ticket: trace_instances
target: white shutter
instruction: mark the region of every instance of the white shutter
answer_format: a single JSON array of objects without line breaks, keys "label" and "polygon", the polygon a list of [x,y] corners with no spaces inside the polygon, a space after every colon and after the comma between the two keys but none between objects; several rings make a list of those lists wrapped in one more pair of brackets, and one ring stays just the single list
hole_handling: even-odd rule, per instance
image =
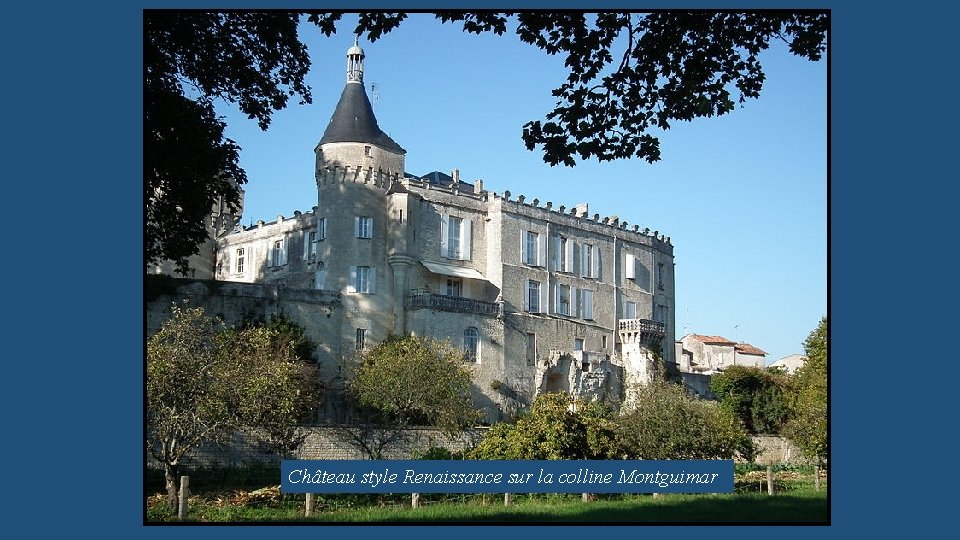
[{"label": "white shutter", "polygon": [[319,270],[315,272],[314,288],[319,290],[324,288],[325,282],[324,284],[325,278],[325,271]]},{"label": "white shutter", "polygon": [[564,255],[566,259],[565,264],[565,271],[573,273],[573,264],[574,256],[573,258],[574,245],[572,241],[568,239],[566,245],[566,247]]},{"label": "white shutter", "polygon": [[287,238],[285,237],[281,240],[280,261],[280,265],[282,266],[287,264]]},{"label": "white shutter", "polygon": [[368,235],[367,237],[372,239],[374,236],[374,219],[371,217],[368,218],[368,229],[367,231]]},{"label": "white shutter", "polygon": [[600,250],[598,245],[592,246],[593,253],[592,262],[593,266],[592,270],[591,277],[598,279],[602,278],[601,277],[600,270]]},{"label": "white shutter", "polygon": [[357,272],[357,266],[350,266],[350,274],[349,281],[347,287],[347,292],[352,293],[356,292]]},{"label": "white shutter", "polygon": [[520,234],[521,250],[521,263],[526,263],[528,259],[527,246],[527,242],[526,242],[528,231],[521,230]]},{"label": "white shutter", "polygon": [[472,260],[472,221],[468,219],[463,219],[461,225],[461,260]]},{"label": "white shutter", "polygon": [[528,280],[524,280],[523,285],[523,290],[522,294],[523,298],[523,311],[527,312],[530,311],[529,299],[529,295],[530,281]]},{"label": "white shutter", "polygon": [[449,214],[440,214],[440,257],[449,258],[449,244],[448,240],[449,232]]},{"label": "white shutter", "polygon": [[555,284],[553,288],[553,303],[551,312],[558,315],[558,310],[560,294],[559,290],[560,286],[559,284]]},{"label": "white shutter", "polygon": [[625,256],[625,275],[626,279],[636,279],[636,268],[635,259],[634,255],[628,253]]},{"label": "white shutter", "polygon": [[581,311],[580,306],[582,299],[582,290],[578,288],[574,289],[575,293],[575,298],[573,302],[572,309],[572,315],[575,317],[579,317]]},{"label": "white shutter", "polygon": [[580,264],[579,273],[581,277],[585,277],[589,276],[589,269],[587,265],[587,252],[590,246],[586,244],[582,244],[578,247],[580,247],[579,254]]},{"label": "white shutter", "polygon": [[360,219],[362,219],[358,216],[356,217],[355,218],[355,229],[354,227],[355,233],[355,237],[360,237]]},{"label": "white shutter", "polygon": [[546,267],[547,255],[547,240],[546,235],[542,234],[538,234],[537,241],[538,241],[537,252],[538,250],[537,265],[541,267]]},{"label": "white shutter", "polygon": [[552,267],[550,270],[557,271],[560,267],[560,259],[561,255],[560,250],[560,237],[555,235],[551,237],[551,254],[550,258]]},{"label": "white shutter", "polygon": [[582,295],[583,301],[583,311],[582,309],[584,319],[593,319],[593,305],[592,301],[593,297],[592,291],[588,290],[584,290]]},{"label": "white shutter", "polygon": [[327,227],[327,218],[323,217],[325,218],[320,218],[318,225],[318,230],[317,241],[326,239]]},{"label": "white shutter", "polygon": [[368,294],[375,294],[376,290],[376,267],[370,267],[368,274],[369,278],[368,285]]},{"label": "white shutter", "polygon": [[540,304],[537,308],[537,313],[546,313],[548,309],[544,301],[545,300],[549,301],[549,298],[543,298],[549,294],[551,294],[547,290],[546,283],[541,283],[537,285],[537,303]]}]

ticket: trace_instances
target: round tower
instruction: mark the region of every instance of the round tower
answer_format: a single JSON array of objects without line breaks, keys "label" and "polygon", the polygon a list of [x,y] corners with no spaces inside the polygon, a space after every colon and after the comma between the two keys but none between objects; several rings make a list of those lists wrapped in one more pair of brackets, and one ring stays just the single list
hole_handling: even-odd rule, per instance
[{"label": "round tower", "polygon": [[[334,112],[315,150],[316,162],[315,172],[318,191],[318,208],[317,213],[319,237],[317,256],[323,263],[323,271],[317,274],[317,287],[341,292],[346,317],[342,341],[345,345],[354,342],[361,346],[378,342],[394,331],[393,273],[388,260],[391,250],[391,229],[395,227],[388,204],[387,190],[404,177],[404,158],[406,151],[380,129],[363,85],[364,53],[356,42],[347,52],[347,72],[346,83]],[[352,351],[343,350],[344,355]]]}]

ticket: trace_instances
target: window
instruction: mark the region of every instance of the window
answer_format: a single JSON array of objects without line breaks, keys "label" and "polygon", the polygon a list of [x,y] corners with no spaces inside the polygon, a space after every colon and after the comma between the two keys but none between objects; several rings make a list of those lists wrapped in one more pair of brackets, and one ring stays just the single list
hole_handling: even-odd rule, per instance
[{"label": "window", "polygon": [[526,284],[525,309],[527,312],[534,313],[540,313],[540,282],[531,280],[527,280]]},{"label": "window", "polygon": [[656,280],[658,289],[663,290],[664,288],[664,263],[658,263],[656,269]]},{"label": "window", "polygon": [[625,254],[625,264],[624,273],[625,279],[633,281],[633,283],[645,291],[649,291],[651,286],[651,275],[650,271],[645,264],[641,262],[640,258],[633,254]]},{"label": "window", "polygon": [[580,291],[580,311],[582,319],[593,320],[593,291],[584,289]]},{"label": "window", "polygon": [[320,241],[325,240],[327,233],[327,218],[318,218],[317,235],[317,240]]},{"label": "window", "polygon": [[574,343],[574,351],[583,351],[584,349],[584,339],[582,338],[575,338]]},{"label": "window", "polygon": [[244,271],[245,255],[245,248],[238,248],[236,251],[236,259],[235,272],[241,275]]},{"label": "window", "polygon": [[447,239],[448,255],[450,258],[459,259],[461,251],[460,246],[460,239],[462,219],[454,217],[448,219]]},{"label": "window", "polygon": [[376,269],[368,266],[355,266],[350,269],[351,274],[350,281],[349,292],[371,294],[375,294]]},{"label": "window", "polygon": [[271,266],[277,267],[285,265],[287,263],[286,248],[286,240],[281,238],[273,241],[271,247]]},{"label": "window", "polygon": [[356,328],[356,343],[355,347],[356,351],[362,351],[365,347],[365,337],[366,329],[362,328]]},{"label": "window", "polygon": [[318,263],[318,267],[314,275],[314,289],[320,290],[324,288],[325,284],[325,271],[323,268],[323,262]]},{"label": "window", "polygon": [[601,344],[602,350],[606,350],[607,346],[607,341],[608,337],[605,335],[601,337],[602,342],[602,346]]},{"label": "window", "polygon": [[598,246],[587,244],[580,244],[580,276],[590,278],[599,278],[599,250]]},{"label": "window", "polygon": [[538,259],[537,255],[538,239],[538,234],[530,231],[526,231],[526,235],[524,247],[524,262],[529,265],[533,266],[537,265]]},{"label": "window", "polygon": [[563,315],[570,315],[570,285],[562,285],[558,284],[556,287],[556,313]]},{"label": "window", "polygon": [[355,218],[355,236],[358,238],[372,238],[373,222],[372,217],[359,216]]},{"label": "window", "polygon": [[364,154],[366,157],[370,157],[372,149],[371,146],[364,146]]},{"label": "window", "polygon": [[311,230],[306,234],[304,235],[303,256],[304,260],[310,259],[311,257],[315,257],[316,253],[316,244],[317,230]]},{"label": "window", "polygon": [[560,237],[558,243],[559,271],[564,272],[572,272],[572,254],[571,243],[566,237]]},{"label": "window", "polygon": [[468,361],[477,362],[479,361],[479,333],[477,329],[473,327],[465,329],[463,336],[463,341],[464,359]]},{"label": "window", "polygon": [[545,266],[546,254],[546,237],[532,231],[521,231],[521,261],[530,266]]},{"label": "window", "polygon": [[536,337],[535,333],[527,333],[526,346],[526,355],[527,365],[531,366],[535,365],[536,361]]},{"label": "window", "polygon": [[631,301],[627,301],[624,305],[624,319],[636,319],[636,302]]},{"label": "window", "polygon": [[561,236],[552,236],[552,265],[554,270],[561,272],[573,272],[573,242],[569,241],[568,238]]},{"label": "window", "polygon": [[472,225],[471,220],[445,214],[441,216],[440,239],[440,256],[447,258],[461,260],[470,260],[471,256],[472,232]]},{"label": "window", "polygon": [[446,292],[446,296],[461,297],[462,283],[460,279],[452,278],[447,278]]},{"label": "window", "polygon": [[663,305],[657,305],[655,309],[655,320],[662,323],[666,323],[668,318],[668,310],[667,306]]}]

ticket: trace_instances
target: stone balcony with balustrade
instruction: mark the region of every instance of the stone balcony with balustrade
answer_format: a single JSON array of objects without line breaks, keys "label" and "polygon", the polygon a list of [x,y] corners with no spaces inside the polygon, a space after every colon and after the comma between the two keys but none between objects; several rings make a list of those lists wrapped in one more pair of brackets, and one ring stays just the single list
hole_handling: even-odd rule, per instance
[{"label": "stone balcony with balustrade", "polygon": [[423,290],[412,290],[408,298],[408,309],[432,309],[442,311],[468,313],[493,316],[497,316],[500,312],[500,303],[490,302],[469,298],[436,294]]},{"label": "stone balcony with balustrade", "polygon": [[666,332],[665,323],[646,319],[621,319],[618,323],[618,329],[621,341],[625,343],[635,342],[646,345],[658,345],[664,337]]}]

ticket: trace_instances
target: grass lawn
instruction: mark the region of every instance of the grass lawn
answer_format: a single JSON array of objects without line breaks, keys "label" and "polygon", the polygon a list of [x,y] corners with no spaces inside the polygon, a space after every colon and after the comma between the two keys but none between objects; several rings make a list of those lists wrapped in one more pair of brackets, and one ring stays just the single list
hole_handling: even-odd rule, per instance
[{"label": "grass lawn", "polygon": [[[470,523],[645,523],[828,523],[828,505],[826,490],[798,489],[771,496],[764,493],[743,493],[708,495],[621,496],[584,502],[577,495],[515,495],[513,504],[504,507],[502,495],[472,496],[465,502],[430,502],[416,509],[400,504],[394,499],[393,506],[333,507],[321,504],[315,516],[305,518],[303,495],[282,495],[272,503],[239,505],[197,498],[190,503],[190,522],[296,522],[379,523],[384,524],[453,522]],[[175,521],[174,514],[161,505],[155,505],[148,510],[148,522]]]}]

